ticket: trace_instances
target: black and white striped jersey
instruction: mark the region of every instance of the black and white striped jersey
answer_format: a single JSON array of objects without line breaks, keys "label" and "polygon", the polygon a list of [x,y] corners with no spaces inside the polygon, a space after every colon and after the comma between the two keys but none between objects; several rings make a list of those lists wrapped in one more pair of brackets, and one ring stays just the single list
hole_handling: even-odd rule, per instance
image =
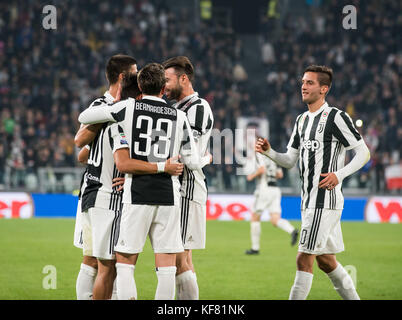
[{"label": "black and white striped jersey", "polygon": [[301,195],[302,201],[301,205],[302,209],[313,208],[342,209],[344,202],[342,191],[342,183],[339,183],[334,189],[329,190],[318,188],[319,183],[324,177],[319,176],[323,173],[335,172],[345,166],[345,159],[346,151],[356,147],[364,142],[361,136],[354,126],[350,116],[346,113],[325,103],[322,107],[313,113],[308,111],[298,116],[287,148],[297,149],[299,156],[299,166],[301,182]]},{"label": "black and white striped jersey", "polygon": [[[86,166],[81,178],[79,190],[78,199],[81,200],[83,193],[86,187],[86,182],[87,170],[87,166]],[[84,148],[88,148],[86,149],[90,150],[90,148],[87,144]]]},{"label": "black and white striped jersey", "polygon": [[[117,187],[112,187],[112,180],[117,177],[124,177],[116,168],[113,156],[113,142],[111,136],[111,125],[105,122],[102,127],[90,145],[90,149],[87,166],[86,182],[86,186],[82,194],[82,210],[83,212],[93,207],[97,207],[115,211],[120,210],[122,201],[122,191],[117,191]],[[95,100],[88,108],[92,108],[109,103],[112,103],[114,99],[107,91],[105,95]]]},{"label": "black and white striped jersey", "polygon": [[259,189],[264,188],[267,186],[276,186],[277,180],[276,176],[278,172],[282,170],[275,162],[268,157],[265,156],[260,153],[256,152],[255,163],[255,170],[256,170],[261,167],[265,167],[265,172],[257,178],[256,188],[257,187]]},{"label": "black and white striped jersey", "polygon": [[[177,110],[167,104],[164,100],[154,96],[144,96],[143,99],[137,101],[131,98],[109,106],[103,106],[81,114],[79,120],[84,123],[94,123],[106,121],[115,121],[122,128],[122,132],[112,128],[112,139],[120,147],[114,147],[114,151],[120,148],[129,148],[131,158],[149,162],[164,162],[169,158],[180,155],[183,163],[194,169],[201,165],[189,123],[184,112]],[[123,198],[123,203],[147,205],[179,205],[180,197],[180,183],[177,176],[171,176],[165,173],[140,175],[126,174],[125,179]]]},{"label": "black and white striped jersey", "polygon": [[[199,97],[197,91],[195,93],[186,97],[173,105],[177,109],[185,112],[190,124],[196,145],[199,157],[203,157],[207,150],[209,141],[211,134],[214,121],[213,114],[209,104],[207,101]],[[186,166],[181,177],[181,196],[187,199],[203,204],[205,204],[207,200],[207,182],[202,168],[195,170],[191,170]]]}]

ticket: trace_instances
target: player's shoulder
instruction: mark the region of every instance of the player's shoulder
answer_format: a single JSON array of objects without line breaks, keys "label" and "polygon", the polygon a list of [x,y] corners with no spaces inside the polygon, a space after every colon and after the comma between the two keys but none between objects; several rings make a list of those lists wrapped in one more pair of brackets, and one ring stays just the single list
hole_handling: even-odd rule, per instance
[{"label": "player's shoulder", "polygon": [[105,95],[98,97],[93,100],[90,104],[89,107],[92,108],[90,107],[95,107],[107,104],[109,104]]},{"label": "player's shoulder", "polygon": [[194,111],[198,109],[200,107],[205,109],[203,110],[211,110],[211,108],[207,100],[204,99],[198,96],[198,97],[195,101],[191,103],[187,110],[187,112]]},{"label": "player's shoulder", "polygon": [[334,117],[335,121],[336,121],[341,118],[345,119],[345,117],[351,119],[350,115],[344,110],[335,106],[329,106],[330,112],[334,113]]},{"label": "player's shoulder", "polygon": [[187,118],[186,115],[187,114],[183,111],[178,109],[174,109],[177,111],[177,118],[181,120],[183,120]]}]

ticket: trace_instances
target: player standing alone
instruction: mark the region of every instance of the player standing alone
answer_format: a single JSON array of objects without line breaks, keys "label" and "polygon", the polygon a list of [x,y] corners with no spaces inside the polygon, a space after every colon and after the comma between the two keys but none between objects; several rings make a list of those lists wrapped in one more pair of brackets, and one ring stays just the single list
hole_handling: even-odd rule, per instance
[{"label": "player standing alone", "polygon": [[[199,290],[195,271],[192,260],[192,249],[204,249],[206,240],[206,217],[207,185],[205,176],[201,167],[210,163],[205,161],[198,170],[192,170],[186,165],[181,180],[181,234],[185,251],[182,253],[177,254],[176,261],[177,270],[176,279],[177,300],[199,300]],[[163,63],[165,69],[166,83],[166,95],[169,100],[175,100],[174,108],[183,111],[186,115],[190,124],[199,157],[203,158],[207,152],[208,142],[211,135],[214,120],[212,112],[208,102],[198,96],[198,93],[194,91],[193,87],[194,75],[194,67],[188,58],[184,56],[178,56],[169,59]]]},{"label": "player standing alone", "polygon": [[[302,80],[301,92],[303,102],[307,104],[309,110],[298,116],[287,149],[287,153],[277,153],[271,147],[267,139],[258,139],[256,146],[257,151],[267,156],[283,167],[290,168],[294,166],[299,158],[299,165],[301,181],[301,215],[302,221],[297,259],[297,270],[294,282],[288,299],[297,300],[306,299],[311,288],[313,277],[313,264],[315,258],[319,268],[325,272],[332,282],[335,289],[343,299],[353,300],[360,299],[350,276],[336,259],[336,253],[344,251],[340,220],[344,202],[342,191],[342,183],[343,179],[360,169],[370,158],[369,150],[358,132],[355,128],[349,115],[334,107],[329,106],[325,99],[332,82],[332,70],[326,66],[313,66],[306,67]],[[354,158],[344,166],[346,150],[355,150]]]},{"label": "player standing alone", "polygon": [[250,255],[259,254],[260,245],[261,223],[260,224],[261,215],[264,210],[268,210],[270,215],[270,221],[273,225],[290,234],[291,236],[291,244],[292,246],[296,244],[298,235],[298,230],[291,225],[287,220],[281,218],[281,191],[277,184],[277,179],[281,179],[283,177],[283,173],[282,169],[277,167],[276,163],[270,159],[261,155],[260,153],[256,153],[256,171],[246,177],[249,182],[257,178],[257,185],[254,195],[255,199],[253,205],[250,226],[252,248],[245,252]]}]

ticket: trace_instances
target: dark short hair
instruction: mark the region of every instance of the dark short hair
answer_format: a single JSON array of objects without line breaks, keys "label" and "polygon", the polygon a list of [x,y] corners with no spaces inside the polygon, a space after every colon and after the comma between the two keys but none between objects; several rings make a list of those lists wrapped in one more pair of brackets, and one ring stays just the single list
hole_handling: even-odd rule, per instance
[{"label": "dark short hair", "polygon": [[118,78],[121,73],[128,72],[131,66],[138,63],[137,62],[133,57],[126,55],[122,54],[118,54],[113,56],[108,60],[106,67],[106,76],[109,83],[110,84],[115,84],[118,80]]},{"label": "dark short hair", "polygon": [[184,56],[176,56],[178,57],[173,57],[163,62],[163,67],[166,69],[170,68],[174,68],[179,77],[181,74],[186,74],[190,81],[191,82],[195,81],[194,80],[194,68],[191,62],[188,57]]},{"label": "dark short hair", "polygon": [[139,71],[138,76],[138,83],[141,90],[143,94],[154,95],[159,94],[166,83],[166,80],[163,65],[156,63],[149,63]]},{"label": "dark short hair", "polygon": [[137,78],[137,74],[129,74],[128,76],[124,78],[122,83],[121,100],[124,100],[130,97],[134,98],[138,97],[141,93],[141,92],[138,85]]},{"label": "dark short hair", "polygon": [[304,70],[304,73],[309,72],[319,73],[318,74],[317,78],[320,85],[321,86],[326,85],[330,88],[331,88],[333,75],[333,70],[327,66],[311,65]]}]

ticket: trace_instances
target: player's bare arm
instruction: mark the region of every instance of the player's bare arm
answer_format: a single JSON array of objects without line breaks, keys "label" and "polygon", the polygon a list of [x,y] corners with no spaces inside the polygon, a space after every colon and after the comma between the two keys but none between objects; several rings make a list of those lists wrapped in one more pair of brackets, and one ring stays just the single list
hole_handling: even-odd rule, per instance
[{"label": "player's bare arm", "polygon": [[254,173],[253,173],[247,176],[247,181],[251,181],[265,173],[266,170],[264,166],[259,167]]},{"label": "player's bare arm", "polygon": [[92,125],[82,125],[76,134],[74,140],[75,144],[78,148],[82,148],[86,145],[90,144],[96,136],[102,126],[102,124],[96,124]]},{"label": "player's bare arm", "polygon": [[81,149],[78,155],[77,160],[82,164],[87,164],[88,159],[89,155],[89,149],[86,147],[85,147]]},{"label": "player's bare arm", "polygon": [[118,150],[114,152],[114,159],[118,170],[123,173],[140,174],[156,174],[162,172],[177,176],[183,172],[184,166],[182,163],[177,162],[178,157],[169,158],[164,164],[164,170],[162,171],[158,168],[158,164],[130,158],[129,152],[128,148],[123,148]]}]

